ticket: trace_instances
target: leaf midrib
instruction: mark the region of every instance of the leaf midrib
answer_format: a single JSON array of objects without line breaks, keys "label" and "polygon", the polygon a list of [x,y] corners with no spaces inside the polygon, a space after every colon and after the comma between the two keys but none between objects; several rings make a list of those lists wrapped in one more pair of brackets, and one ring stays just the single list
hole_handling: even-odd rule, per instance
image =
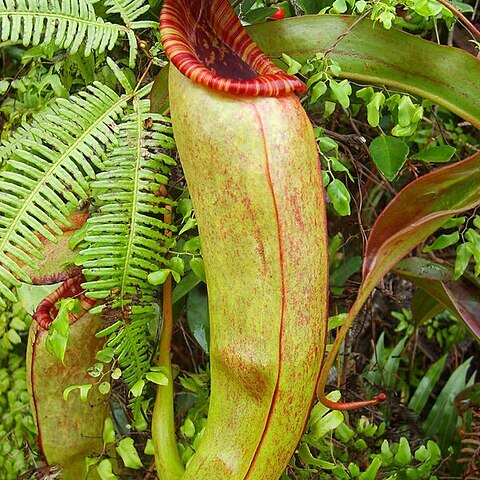
[{"label": "leaf midrib", "polygon": [[79,17],[71,15],[67,15],[53,12],[31,11],[27,10],[23,11],[16,10],[15,12],[6,11],[0,12],[0,18],[7,16],[8,17],[20,16],[22,18],[26,16],[34,17],[38,17],[52,19],[56,20],[60,19],[81,24],[91,25],[99,27],[106,27],[110,29],[117,30],[126,31],[130,30],[127,26],[96,20],[86,19]]},{"label": "leaf midrib", "polygon": [[75,150],[78,145],[82,144],[87,136],[98,127],[97,126],[116,109],[129,101],[133,94],[122,96],[118,101],[117,101],[100,116],[97,119],[91,126],[84,131],[58,159],[45,173],[31,193],[22,201],[22,206],[19,210],[16,216],[12,219],[10,227],[6,230],[5,234],[0,242],[0,252],[5,252],[6,248],[10,241],[10,237],[15,233],[18,225],[21,221],[25,213],[33,203],[38,193],[43,186],[48,184],[55,172],[62,164],[64,160],[70,157],[70,153]]}]

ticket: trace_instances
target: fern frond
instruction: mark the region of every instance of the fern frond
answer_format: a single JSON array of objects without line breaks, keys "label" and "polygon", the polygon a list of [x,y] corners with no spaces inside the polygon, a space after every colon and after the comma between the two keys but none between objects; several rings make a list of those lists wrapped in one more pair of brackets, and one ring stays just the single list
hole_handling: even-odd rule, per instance
[{"label": "fern frond", "polygon": [[69,226],[67,218],[78,206],[79,200],[87,198],[88,182],[95,177],[94,168],[102,168],[102,160],[107,147],[116,141],[116,120],[122,113],[132,95],[118,96],[113,90],[97,82],[85,91],[66,99],[57,99],[46,111],[35,117],[31,124],[22,126],[22,137],[16,137],[14,143],[0,149],[13,150],[0,174],[0,305],[4,305],[3,297],[14,301],[13,287],[18,286],[19,280],[30,281],[21,264],[38,269],[36,259],[42,259],[42,244],[38,235],[55,242],[55,234],[62,234],[59,225]]},{"label": "fern frond", "polygon": [[107,14],[119,14],[127,27],[130,28],[135,28],[134,20],[144,13],[149,10],[150,7],[147,2],[145,5],[145,0],[105,0],[104,3],[107,7],[111,7],[107,10]]},{"label": "fern frond", "polygon": [[15,42],[21,41],[24,46],[54,43],[59,48],[65,49],[74,54],[83,46],[85,56],[89,56],[92,51],[102,52],[113,48],[120,35],[127,35],[130,45],[130,60],[132,64],[136,54],[136,41],[132,30],[124,26],[106,22],[101,18],[96,16],[92,3],[87,0],[0,0],[0,38],[2,42],[10,41]]},{"label": "fern frond", "polygon": [[168,120],[161,116],[149,112],[149,101],[134,97],[132,112],[125,117],[119,128],[119,144],[113,148],[104,164],[104,169],[92,184],[99,212],[91,216],[87,223],[86,240],[89,246],[79,254],[84,267],[83,273],[89,281],[83,285],[90,291],[89,297],[108,299],[104,305],[96,308],[116,320],[121,319],[123,324],[108,340],[107,345],[113,347],[123,371],[122,375],[129,388],[141,381],[150,367],[149,326],[158,320],[158,307],[155,302],[155,288],[148,283],[146,276],[164,266],[169,237],[166,233],[175,229],[163,221],[163,215],[169,212],[165,206],[174,203],[160,194],[162,186],[168,182],[169,166],[176,164],[163,150],[173,148],[172,130]]}]

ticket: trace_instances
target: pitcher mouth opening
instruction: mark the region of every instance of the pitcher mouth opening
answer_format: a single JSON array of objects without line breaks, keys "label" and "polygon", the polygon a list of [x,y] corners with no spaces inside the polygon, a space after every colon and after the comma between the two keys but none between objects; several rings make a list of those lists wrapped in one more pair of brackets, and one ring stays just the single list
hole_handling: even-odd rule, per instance
[{"label": "pitcher mouth opening", "polygon": [[228,0],[165,0],[160,17],[160,29],[163,43],[167,56],[179,71],[188,78],[207,87],[231,94],[250,96],[269,96],[276,97],[294,93],[306,93],[306,85],[298,79],[288,74],[273,64],[270,60],[251,39],[241,24]]}]

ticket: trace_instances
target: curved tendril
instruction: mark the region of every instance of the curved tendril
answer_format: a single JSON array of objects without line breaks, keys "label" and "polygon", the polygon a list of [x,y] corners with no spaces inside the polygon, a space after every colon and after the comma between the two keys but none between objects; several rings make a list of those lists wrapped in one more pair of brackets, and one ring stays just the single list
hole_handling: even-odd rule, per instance
[{"label": "curved tendril", "polygon": [[340,350],[340,348],[350,328],[353,321],[361,309],[365,300],[359,291],[359,295],[356,300],[336,337],[324,363],[320,374],[317,386],[317,397],[320,402],[327,407],[333,410],[352,410],[378,404],[386,400],[387,396],[383,393],[377,394],[373,399],[354,402],[337,402],[329,400],[325,394],[325,390],[328,374]]}]

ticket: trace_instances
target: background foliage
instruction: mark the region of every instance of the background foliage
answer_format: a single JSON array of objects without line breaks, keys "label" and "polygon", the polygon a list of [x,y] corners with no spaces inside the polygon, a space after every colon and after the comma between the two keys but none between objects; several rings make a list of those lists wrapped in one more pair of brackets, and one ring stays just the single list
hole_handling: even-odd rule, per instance
[{"label": "background foliage", "polygon": [[[0,299],[3,311],[0,317],[0,472],[5,480],[42,471],[25,385],[25,342],[33,304],[32,291],[18,295],[16,290],[40,261],[41,245],[33,231],[51,239],[79,205],[91,212],[90,219],[69,244],[79,252],[75,263],[83,266],[90,295],[102,301],[108,322],[102,333],[109,338],[91,371],[92,384],[108,370],[114,379],[111,400],[114,422],[106,427],[105,444],[114,444],[122,460],[120,478],[150,478],[152,451],[149,432],[154,385],[165,379],[154,363],[161,322],[160,287],[170,273],[176,282],[173,296],[176,322],[173,351],[176,377],[179,447],[185,463],[194,453],[205,427],[209,394],[208,351],[208,302],[201,250],[192,203],[176,156],[170,123],[165,115],[149,113],[148,95],[153,80],[165,61],[156,24],[161,3],[154,0],[43,1],[0,0],[0,189]],[[315,405],[301,443],[283,479],[367,479],[478,478],[478,439],[480,411],[475,373],[479,369],[478,345],[463,324],[429,295],[428,284],[416,290],[408,281],[391,274],[384,281],[356,323],[329,383],[353,401],[385,390],[389,400],[379,408],[344,414]],[[478,131],[439,105],[383,85],[372,86],[341,78],[343,70],[328,50],[300,63],[285,54],[280,60],[291,73],[300,75],[311,89],[302,101],[315,127],[328,203],[332,332],[342,321],[358,287],[365,236],[377,215],[400,188],[442,163],[456,161],[480,150]],[[476,55],[477,47],[449,9],[434,0],[306,0],[272,1],[240,0],[232,2],[245,24],[267,21],[281,9],[285,17],[307,14],[357,14],[374,20],[376,29],[397,27],[438,43],[456,46]],[[468,273],[473,279],[480,274],[480,216],[473,211],[452,220],[416,253],[435,262],[450,263],[455,280]],[[478,20],[478,2],[454,2],[455,7],[474,22]],[[94,460],[103,479],[112,478],[108,456]],[[172,207],[173,222],[165,221]],[[356,35],[353,28],[343,35]]]}]

